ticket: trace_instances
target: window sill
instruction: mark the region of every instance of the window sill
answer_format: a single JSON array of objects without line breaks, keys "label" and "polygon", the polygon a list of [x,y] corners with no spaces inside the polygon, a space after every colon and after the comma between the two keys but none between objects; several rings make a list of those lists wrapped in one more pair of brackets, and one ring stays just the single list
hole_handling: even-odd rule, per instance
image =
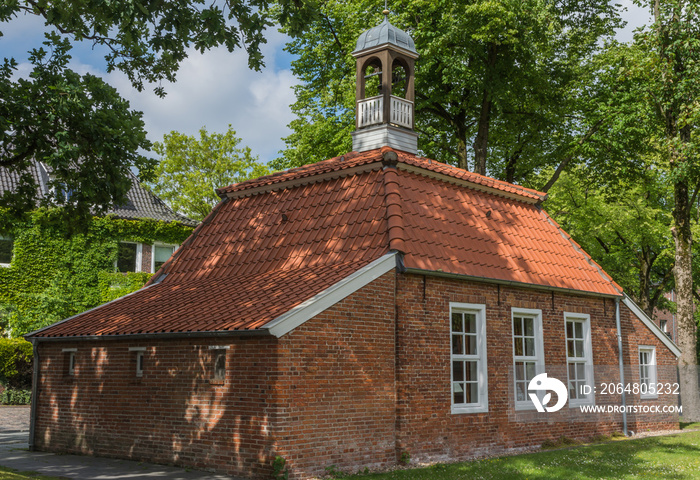
[{"label": "window sill", "polygon": [[210,379],[209,382],[209,384],[217,386],[222,386],[225,384],[225,380],[216,380]]},{"label": "window sill", "polygon": [[451,410],[451,414],[461,414],[484,413],[488,413],[488,405],[484,405],[478,404],[480,405],[466,406],[458,406],[452,405]]}]

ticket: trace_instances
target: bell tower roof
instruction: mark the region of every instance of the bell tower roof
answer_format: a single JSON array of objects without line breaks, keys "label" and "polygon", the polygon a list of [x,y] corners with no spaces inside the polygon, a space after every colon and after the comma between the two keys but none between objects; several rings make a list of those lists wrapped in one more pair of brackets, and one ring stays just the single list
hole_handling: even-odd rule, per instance
[{"label": "bell tower roof", "polygon": [[386,44],[394,45],[406,50],[417,55],[417,53],[414,42],[410,35],[394,26],[389,22],[386,16],[381,24],[363,32],[359,37],[357,41],[356,48],[353,54],[375,47]]}]

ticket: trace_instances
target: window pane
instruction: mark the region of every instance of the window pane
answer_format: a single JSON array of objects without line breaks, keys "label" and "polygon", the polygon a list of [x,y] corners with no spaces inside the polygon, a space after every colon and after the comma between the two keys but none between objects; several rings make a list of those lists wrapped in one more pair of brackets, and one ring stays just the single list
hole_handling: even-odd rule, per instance
[{"label": "window pane", "polygon": [[465,399],[466,403],[478,403],[478,383],[466,383],[466,393],[467,395]]},{"label": "window pane", "polygon": [[226,350],[215,350],[214,373],[214,380],[224,380],[225,378],[226,354]]},{"label": "window pane", "polygon": [[570,357],[574,357],[574,341],[572,340],[568,340],[567,343],[567,356]]},{"label": "window pane", "polygon": [[583,357],[584,355],[583,340],[575,340],[574,345],[575,343],[575,356],[578,357]]},{"label": "window pane", "polygon": [[514,338],[515,355],[518,356],[522,356],[524,351],[523,344],[523,339],[521,338]]},{"label": "window pane", "polygon": [[453,381],[463,381],[464,379],[464,373],[463,362],[461,361],[454,361],[453,364]]},{"label": "window pane", "polygon": [[534,356],[535,354],[534,339],[532,338],[526,338],[525,341],[525,355],[528,356]]},{"label": "window pane", "polygon": [[536,364],[533,362],[528,362],[526,365],[526,378],[528,381],[532,379],[536,376]]},{"label": "window pane", "polygon": [[534,319],[532,318],[524,318],[525,331],[525,335],[528,336],[534,336]]},{"label": "window pane", "polygon": [[465,332],[468,333],[476,334],[476,318],[475,314],[466,314],[465,312],[464,316],[465,320]]},{"label": "window pane", "polygon": [[477,362],[475,361],[469,361],[465,362],[466,369],[465,373],[466,375],[465,380],[468,381],[477,381],[478,378],[477,373]]},{"label": "window pane", "polygon": [[582,380],[586,378],[585,371],[585,364],[581,363],[578,363],[577,366],[577,379]]},{"label": "window pane", "polygon": [[476,344],[476,335],[467,335],[465,336],[466,346],[466,354],[469,355],[476,355],[478,354]]},{"label": "window pane", "polygon": [[120,272],[136,272],[136,259],[137,245],[130,243],[119,243],[118,247],[117,270]]},{"label": "window pane", "polygon": [[154,251],[154,269],[157,270],[171,257],[174,251],[174,246],[155,246]]},{"label": "window pane", "polygon": [[13,244],[13,240],[7,237],[0,237],[0,263],[6,264],[10,264],[12,259]]},{"label": "window pane", "polygon": [[524,380],[525,378],[524,373],[524,366],[523,362],[516,362],[515,367],[516,380]]},{"label": "window pane", "polygon": [[452,332],[463,332],[462,314],[458,313],[453,313],[452,316]]},{"label": "window pane", "polygon": [[517,382],[516,385],[516,400],[519,401],[525,401],[526,399],[526,384],[523,382]]},{"label": "window pane", "polygon": [[464,354],[463,335],[452,335],[452,353],[456,355],[460,355]]},{"label": "window pane", "polygon": [[513,319],[514,335],[518,336],[522,336],[523,332],[522,325],[522,319],[518,317],[514,317]]},{"label": "window pane", "polygon": [[575,338],[582,339],[583,337],[583,324],[580,322],[575,322]]},{"label": "window pane", "polygon": [[566,334],[567,338],[573,338],[573,323],[568,321],[567,320],[566,327]]},{"label": "window pane", "polygon": [[464,384],[455,382],[454,384],[453,382],[454,403],[459,404],[463,404],[464,402],[464,390],[463,385]]}]

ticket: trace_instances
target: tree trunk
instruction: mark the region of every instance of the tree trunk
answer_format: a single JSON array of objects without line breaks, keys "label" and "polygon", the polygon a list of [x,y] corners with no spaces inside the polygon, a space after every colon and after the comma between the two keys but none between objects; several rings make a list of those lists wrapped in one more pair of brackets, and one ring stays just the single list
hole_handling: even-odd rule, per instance
[{"label": "tree trunk", "polygon": [[[674,184],[675,205],[673,211],[674,226],[672,230],[675,246],[675,266],[674,271],[676,287],[677,321],[677,342],[682,354],[679,361],[681,392],[681,399],[684,421],[700,421],[700,389],[698,381],[697,354],[697,328],[694,317],[693,304],[691,210],[688,183],[682,179]],[[671,163],[672,170],[679,168],[679,163],[689,159],[679,159],[680,152],[672,152]],[[690,141],[690,129],[686,127],[680,131],[680,138],[682,142]]]},{"label": "tree trunk", "polygon": [[467,155],[466,133],[461,132],[461,129],[458,129],[457,136],[457,153],[458,167],[465,170],[469,170]]},{"label": "tree trunk", "polygon": [[486,166],[488,147],[488,140],[490,121],[490,117],[492,105],[488,91],[484,89],[477,134],[473,145],[475,154],[475,166],[474,171],[479,174],[486,175]]}]

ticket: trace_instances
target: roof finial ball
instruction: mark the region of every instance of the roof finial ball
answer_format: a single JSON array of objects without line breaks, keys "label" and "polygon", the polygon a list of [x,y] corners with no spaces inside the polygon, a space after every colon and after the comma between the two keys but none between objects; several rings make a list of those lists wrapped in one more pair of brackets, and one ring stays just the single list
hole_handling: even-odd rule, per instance
[{"label": "roof finial ball", "polygon": [[414,83],[415,71],[414,64],[418,56],[413,40],[409,34],[393,26],[388,20],[389,10],[385,5],[383,12],[385,18],[381,24],[363,32],[358,38],[356,48],[352,54],[356,59],[356,130],[353,134],[353,150],[359,152],[366,151],[387,146],[413,154],[417,153],[417,135],[414,131]]}]

